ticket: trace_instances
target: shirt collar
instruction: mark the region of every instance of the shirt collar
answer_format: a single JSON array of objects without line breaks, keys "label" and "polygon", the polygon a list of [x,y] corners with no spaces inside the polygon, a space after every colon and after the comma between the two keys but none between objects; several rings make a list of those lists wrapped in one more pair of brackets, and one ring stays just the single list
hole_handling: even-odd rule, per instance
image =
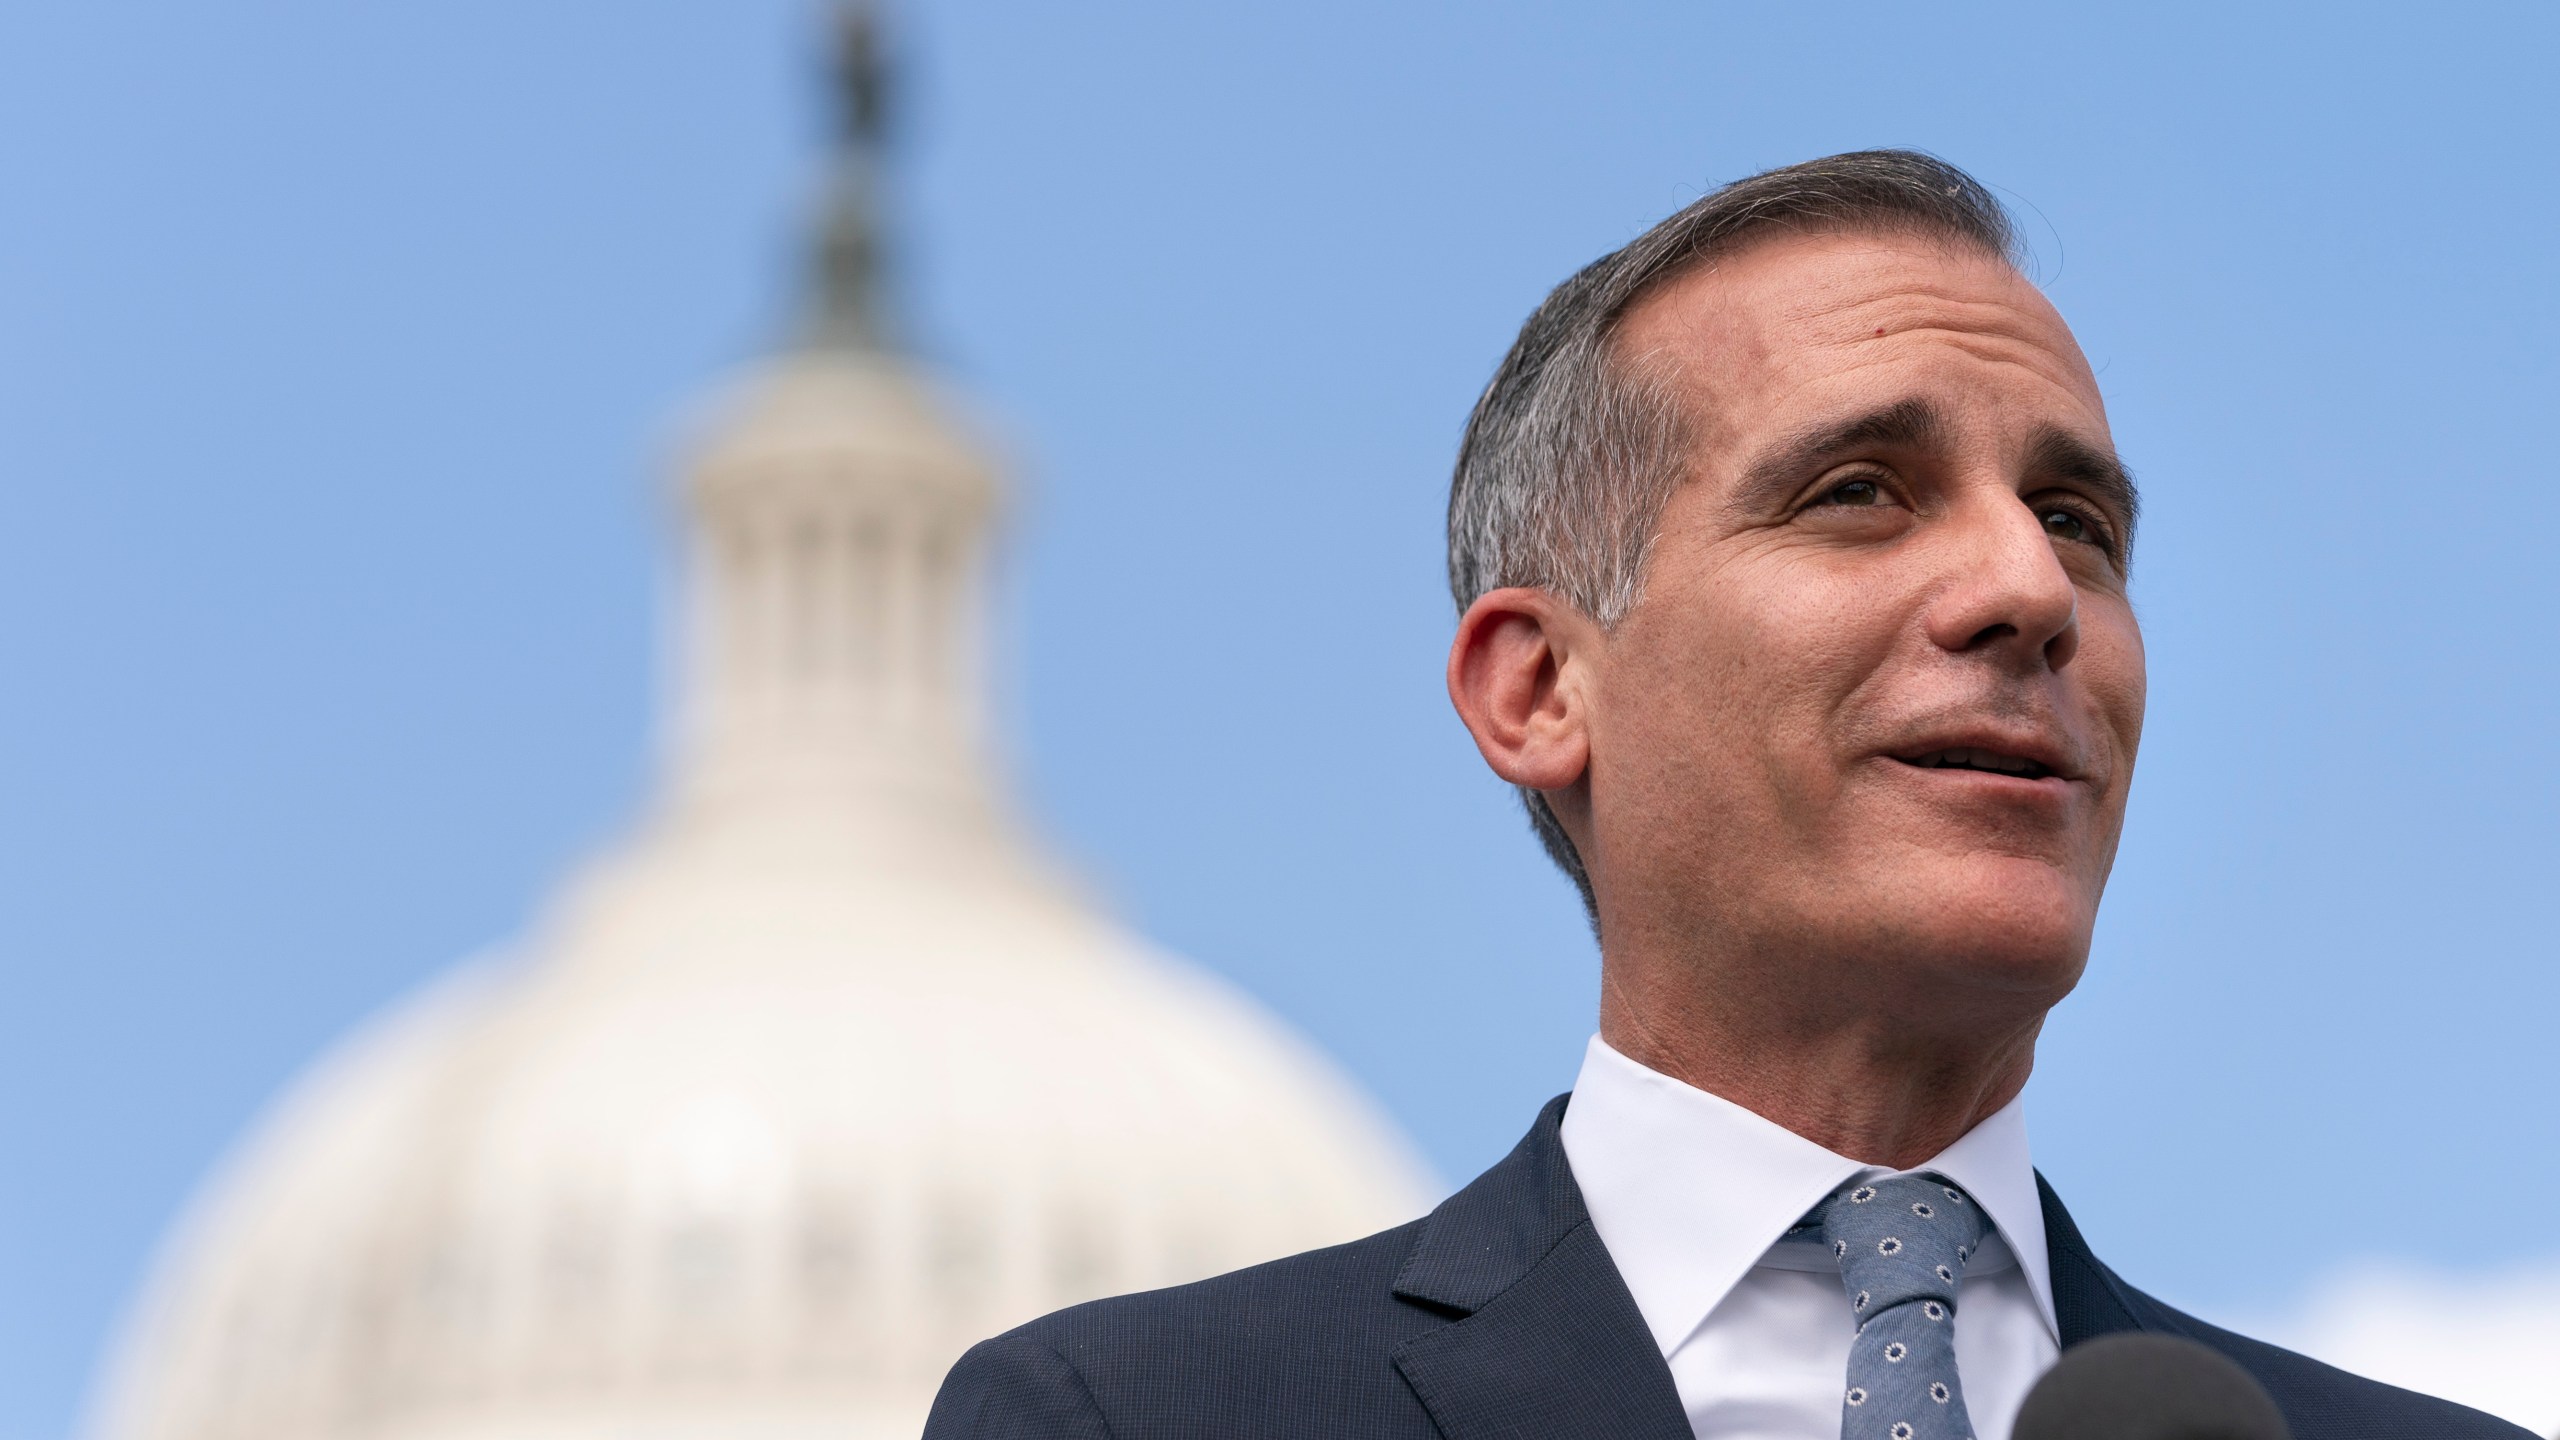
[{"label": "shirt collar", "polygon": [[[1660,1349],[1668,1357],[1800,1218],[1851,1178],[1888,1172],[1836,1154],[1731,1101],[1660,1074],[1618,1053],[1594,1035],[1561,1125],[1561,1140],[1596,1230],[1614,1260]],[[2021,1266],[2047,1329],[2058,1337],[2041,1205],[2028,1152],[2022,1105],[2015,1098],[1922,1166],[1962,1188],[1980,1204]]]}]

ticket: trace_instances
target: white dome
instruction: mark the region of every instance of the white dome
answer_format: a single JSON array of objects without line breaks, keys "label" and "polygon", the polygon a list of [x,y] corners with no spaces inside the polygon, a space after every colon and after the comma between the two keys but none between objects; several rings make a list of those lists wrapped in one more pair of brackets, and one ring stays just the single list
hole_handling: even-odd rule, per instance
[{"label": "white dome", "polygon": [[967,1344],[1067,1302],[1188,1279],[1373,1231],[1420,1214],[1428,1184],[1402,1143],[1335,1071],[1236,993],[1102,921],[1012,827],[974,744],[974,578],[996,487],[991,470],[902,363],[846,350],[782,360],[745,386],[703,447],[687,486],[695,560],[692,640],[667,796],[641,832],[574,884],[520,951],[468,967],[351,1039],[296,1085],[172,1239],[100,1407],[101,1440],[547,1440],[552,1437],[912,1436],[942,1374]]}]

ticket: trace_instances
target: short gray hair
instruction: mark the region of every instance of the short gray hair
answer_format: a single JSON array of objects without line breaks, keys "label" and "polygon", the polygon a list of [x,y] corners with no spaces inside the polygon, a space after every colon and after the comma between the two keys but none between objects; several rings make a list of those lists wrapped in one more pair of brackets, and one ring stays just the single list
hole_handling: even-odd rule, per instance
[{"label": "short gray hair", "polygon": [[[2015,266],[2019,249],[2014,225],[2001,203],[1973,177],[1936,157],[1903,149],[1844,153],[1756,174],[1704,196],[1566,280],[1534,310],[1473,410],[1459,451],[1448,507],[1448,579],[1460,612],[1491,589],[1535,587],[1564,598],[1604,627],[1614,626],[1636,599],[1661,510],[1690,465],[1691,419],[1661,373],[1614,355],[1615,330],[1636,303],[1678,273],[1772,235],[1868,232],[1915,235],[1986,252]],[[1533,827],[1553,860],[1572,879],[1596,928],[1596,901],[1586,868],[1542,794],[1521,788]]]}]

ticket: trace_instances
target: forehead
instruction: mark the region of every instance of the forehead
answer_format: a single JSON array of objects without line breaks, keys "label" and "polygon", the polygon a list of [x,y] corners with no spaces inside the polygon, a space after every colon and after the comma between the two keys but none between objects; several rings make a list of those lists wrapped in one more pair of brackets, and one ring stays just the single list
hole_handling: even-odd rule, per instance
[{"label": "forehead", "polygon": [[2057,424],[2104,444],[2106,416],[2093,376],[2066,324],[2034,285],[1999,258],[1923,238],[1867,234],[1781,236],[1716,258],[1670,280],[1639,302],[1620,323],[1614,341],[1621,359],[1666,372],[1705,401],[1693,418],[1726,443],[1747,441],[1755,432],[1792,429],[1811,414],[1923,397],[1955,412]]}]

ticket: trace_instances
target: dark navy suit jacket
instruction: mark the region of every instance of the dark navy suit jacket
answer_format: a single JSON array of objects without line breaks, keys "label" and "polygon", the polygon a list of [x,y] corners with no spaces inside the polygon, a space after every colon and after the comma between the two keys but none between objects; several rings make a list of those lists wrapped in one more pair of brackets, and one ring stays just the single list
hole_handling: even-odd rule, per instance
[{"label": "dark navy suit jacket", "polygon": [[[926,1440],[1277,1440],[1340,1436],[1380,1440],[1691,1440],[1669,1370],[1591,1222],[1559,1139],[1560,1096],[1512,1153],[1423,1219],[1373,1237],[1176,1288],[1100,1301],[1059,1312],[974,1346],[949,1374],[926,1425]],[[2096,1259],[2053,1191],[2040,1183],[2062,1345],[2117,1331],[2156,1331],[2194,1339],[2234,1359],[2270,1390],[2300,1440],[2535,1440],[2526,1431],[2475,1411],[2364,1379],[2190,1318],[2131,1288]]]}]

